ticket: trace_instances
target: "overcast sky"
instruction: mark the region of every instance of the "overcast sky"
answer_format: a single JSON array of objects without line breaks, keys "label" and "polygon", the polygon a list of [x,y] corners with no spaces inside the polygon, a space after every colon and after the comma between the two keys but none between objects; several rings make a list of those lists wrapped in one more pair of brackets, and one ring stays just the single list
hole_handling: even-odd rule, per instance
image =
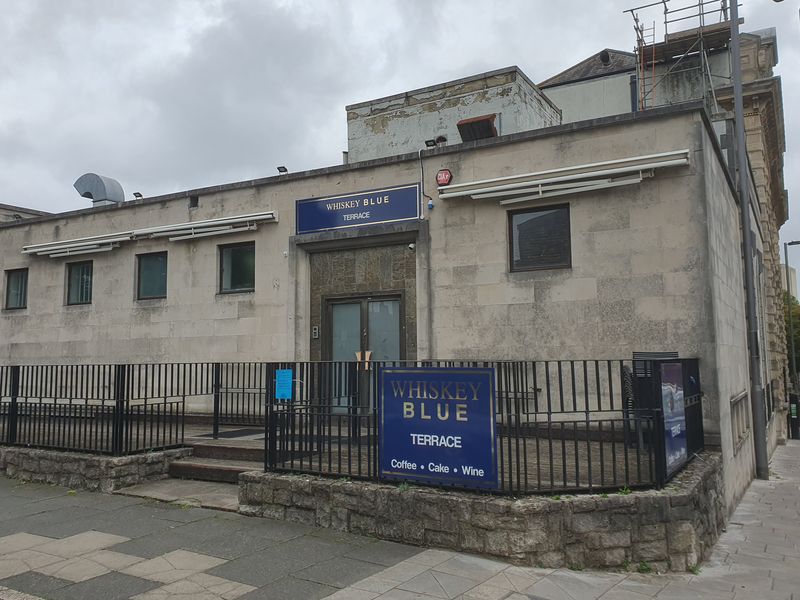
[{"label": "overcast sky", "polygon": [[[129,199],[135,190],[147,196],[275,174],[277,164],[295,171],[340,163],[347,141],[344,105],[516,64],[535,81],[541,81],[606,47],[632,51],[635,41],[631,17],[621,11],[638,4],[632,0],[499,0],[495,2],[463,0],[3,0],[0,15],[0,202],[56,212],[88,206],[71,186],[82,173],[94,172],[119,179]],[[800,23],[797,0],[743,0],[744,31],[777,26],[786,116],[786,183],[792,207],[800,195],[800,174],[794,168],[800,124],[796,99],[800,90]],[[782,229],[784,239],[800,239],[800,209],[789,208],[795,218]],[[672,0],[673,7],[684,5],[688,0]],[[659,20],[658,11],[645,17]]]}]

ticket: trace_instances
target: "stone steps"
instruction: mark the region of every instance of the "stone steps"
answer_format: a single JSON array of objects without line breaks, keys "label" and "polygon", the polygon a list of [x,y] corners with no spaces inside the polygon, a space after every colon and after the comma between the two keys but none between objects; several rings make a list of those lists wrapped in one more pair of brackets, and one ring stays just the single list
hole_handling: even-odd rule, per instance
[{"label": "stone steps", "polygon": [[221,444],[217,442],[196,442],[190,444],[193,450],[192,454],[193,458],[206,458],[228,460],[233,461],[256,462],[263,463],[264,457],[264,447],[263,442],[256,444],[227,443]]},{"label": "stone steps", "polygon": [[263,461],[235,460],[225,458],[193,457],[172,462],[169,467],[169,473],[170,477],[181,479],[191,479],[204,481],[238,483],[239,474],[248,471],[263,471]]}]

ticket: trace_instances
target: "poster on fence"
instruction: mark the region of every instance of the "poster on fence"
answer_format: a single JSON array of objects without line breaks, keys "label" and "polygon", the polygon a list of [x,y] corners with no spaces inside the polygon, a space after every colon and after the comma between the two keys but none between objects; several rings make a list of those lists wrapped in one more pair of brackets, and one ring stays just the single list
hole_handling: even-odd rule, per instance
[{"label": "poster on fence", "polygon": [[666,466],[667,474],[671,475],[687,461],[687,445],[686,422],[684,398],[683,365],[679,362],[660,363],[662,411],[664,415]]},{"label": "poster on fence", "polygon": [[495,424],[495,400],[494,368],[386,367],[379,371],[380,409],[380,468],[382,478],[472,488],[493,489],[498,488]]}]

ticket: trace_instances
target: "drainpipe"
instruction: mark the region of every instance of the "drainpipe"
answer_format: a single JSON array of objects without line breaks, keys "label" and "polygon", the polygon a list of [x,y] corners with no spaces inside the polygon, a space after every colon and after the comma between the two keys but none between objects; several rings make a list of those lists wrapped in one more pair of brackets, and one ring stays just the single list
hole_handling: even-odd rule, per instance
[{"label": "drainpipe", "polygon": [[763,385],[761,380],[760,353],[758,342],[758,326],[753,266],[753,244],[750,214],[750,201],[744,118],[740,40],[739,31],[738,0],[733,0],[730,4],[731,18],[731,42],[735,124],[739,189],[739,203],[743,240],[744,272],[746,295],[746,311],[748,335],[751,407],[753,420],[753,436],[757,479],[769,480],[766,434],[766,423]]},{"label": "drainpipe", "polygon": [[[426,262],[427,309],[428,360],[434,360],[433,339],[433,310],[432,303],[433,299],[432,280],[432,276],[431,272],[432,268],[430,228],[430,219],[427,219],[426,235],[427,235],[425,256]],[[423,164],[422,153],[423,149],[419,149],[418,154],[420,173],[420,190],[421,196],[429,201],[432,207],[433,199],[425,193],[424,165]]]}]

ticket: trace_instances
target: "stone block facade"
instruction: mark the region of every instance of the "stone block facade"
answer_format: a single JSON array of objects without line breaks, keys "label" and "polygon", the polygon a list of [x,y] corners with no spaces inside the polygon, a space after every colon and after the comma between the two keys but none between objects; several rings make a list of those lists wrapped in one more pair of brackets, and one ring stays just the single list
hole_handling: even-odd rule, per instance
[{"label": "stone block facade", "polygon": [[727,519],[720,454],[705,451],[663,490],[576,496],[511,498],[425,488],[316,478],[308,476],[253,472],[241,474],[239,491],[240,513],[302,523],[407,543],[446,548],[498,557],[531,566],[620,568],[645,561],[654,569],[683,571],[693,566],[709,554]]},{"label": "stone block facade", "polygon": [[10,447],[0,447],[0,474],[25,481],[46,483],[93,491],[110,492],[150,480],[161,479],[167,477],[169,465],[172,461],[191,455],[191,448],[182,448],[118,457],[37,449]]}]

